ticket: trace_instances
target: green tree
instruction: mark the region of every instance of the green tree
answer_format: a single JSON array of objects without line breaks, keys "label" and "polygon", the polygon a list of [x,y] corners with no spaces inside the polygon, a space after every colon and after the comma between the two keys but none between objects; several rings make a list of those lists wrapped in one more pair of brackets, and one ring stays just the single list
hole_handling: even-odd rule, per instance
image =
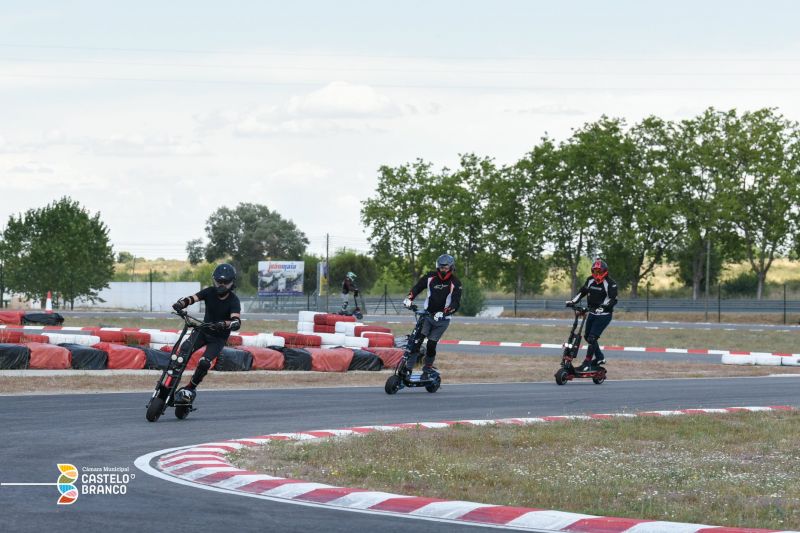
[{"label": "green tree", "polygon": [[483,181],[487,203],[484,216],[487,234],[485,247],[490,255],[483,262],[491,264],[491,270],[504,289],[520,293],[533,293],[539,291],[547,273],[547,267],[542,255],[546,242],[547,222],[540,210],[548,191],[540,185],[544,175],[553,172],[553,163],[551,145],[545,143],[537,147],[514,166],[504,168],[490,179]]},{"label": "green tree", "polygon": [[356,285],[362,292],[366,293],[370,291],[378,278],[378,268],[376,262],[370,257],[351,250],[343,249],[339,249],[329,261],[329,271],[331,292],[336,293],[340,291],[343,280],[348,272],[354,272],[357,276]]},{"label": "green tree", "polygon": [[682,216],[680,188],[668,171],[674,154],[672,147],[673,125],[651,115],[625,133],[622,121],[605,122],[609,129],[604,129],[611,150],[608,155],[617,159],[611,167],[615,170],[604,177],[599,184],[600,198],[598,209],[600,225],[597,231],[597,246],[615,274],[615,280],[623,286],[630,286],[631,298],[638,298],[639,283],[651,274],[682,237],[685,227]]},{"label": "green tree", "polygon": [[187,242],[186,249],[188,260],[193,267],[199,264],[204,261],[205,249],[202,239],[194,239]]},{"label": "green tree", "polygon": [[0,247],[0,256],[4,264],[4,276],[10,289],[32,299],[43,299],[48,291],[54,292],[59,300],[74,305],[75,298],[97,299],[99,289],[106,288],[114,273],[114,254],[108,236],[108,229],[100,219],[99,213],[92,216],[75,201],[65,197],[42,208],[28,210],[24,215],[10,216]]},{"label": "green tree", "polygon": [[462,291],[461,302],[458,313],[467,316],[475,316],[484,308],[485,297],[480,285],[476,282],[468,278],[462,280]]},{"label": "green tree", "polygon": [[373,254],[380,267],[390,267],[401,265],[406,276],[415,280],[420,276],[423,267],[420,255],[431,240],[432,232],[429,227],[431,221],[432,211],[428,202],[430,191],[436,179],[431,170],[431,164],[419,159],[413,163],[394,167],[380,166],[376,196],[362,202],[361,220],[369,230],[369,240]]},{"label": "green tree", "polygon": [[309,242],[304,233],[299,230],[294,223],[281,217],[278,213],[265,206],[251,203],[241,203],[234,209],[223,207],[214,212],[206,222],[206,232],[209,242],[205,250],[205,259],[210,262],[230,257],[237,270],[254,286],[258,262],[269,258],[273,260],[300,260]]},{"label": "green tree", "polygon": [[117,262],[120,263],[125,264],[130,263],[134,260],[134,256],[130,252],[124,251],[122,251],[117,254]]},{"label": "green tree", "polygon": [[303,290],[304,294],[311,295],[316,292],[318,283],[317,268],[318,263],[325,259],[312,254],[304,254],[302,259],[304,262],[304,267]]},{"label": "green tree", "polygon": [[786,251],[791,241],[791,236],[798,232],[798,206],[800,202],[800,131],[797,123],[786,119],[774,109],[763,109],[753,112],[747,112],[738,117],[734,111],[726,115],[724,158],[725,164],[720,195],[723,205],[727,207],[727,221],[734,226],[743,242],[747,259],[758,280],[756,295],[758,299],[762,298],[767,274],[776,255]]}]

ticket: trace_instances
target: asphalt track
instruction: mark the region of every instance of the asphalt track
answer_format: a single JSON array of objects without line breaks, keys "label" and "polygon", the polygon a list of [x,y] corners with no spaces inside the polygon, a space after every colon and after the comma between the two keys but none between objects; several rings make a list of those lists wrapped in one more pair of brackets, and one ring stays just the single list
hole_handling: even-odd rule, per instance
[{"label": "asphalt track", "polygon": [[201,391],[197,401],[198,411],[182,422],[174,418],[169,410],[158,423],[147,423],[144,416],[147,393],[14,396],[0,397],[0,482],[53,483],[57,476],[56,463],[72,463],[81,471],[87,467],[121,467],[136,475],[123,495],[81,495],[73,506],[56,506],[58,492],[54,486],[0,486],[0,513],[3,531],[41,531],[52,528],[68,531],[150,530],[213,531],[324,531],[336,532],[375,531],[398,532],[420,527],[427,532],[477,531],[488,528],[328,510],[254,499],[187,487],[149,476],[134,468],[133,461],[141,455],[162,449],[210,441],[272,433],[403,422],[514,417],[691,408],[786,405],[800,407],[800,377],[776,377],[640,381],[608,381],[599,387],[588,381],[557,387],[553,382],[501,384],[449,385],[445,382],[438,393],[431,395],[422,390],[404,390],[394,396],[387,396],[380,387],[354,388],[275,389],[258,391]]}]

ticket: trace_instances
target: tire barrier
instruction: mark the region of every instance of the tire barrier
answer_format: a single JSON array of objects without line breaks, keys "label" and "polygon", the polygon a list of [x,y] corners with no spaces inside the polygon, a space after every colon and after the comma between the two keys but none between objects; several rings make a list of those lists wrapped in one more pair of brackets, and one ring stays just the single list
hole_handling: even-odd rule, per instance
[{"label": "tire barrier", "polygon": [[23,334],[23,330],[2,330],[0,333],[0,343],[17,343],[21,342],[21,338]]},{"label": "tire barrier", "polygon": [[284,370],[284,355],[278,350],[267,348],[252,346],[244,346],[242,349],[250,353],[253,359],[252,370]]},{"label": "tire barrier", "polygon": [[140,348],[144,352],[146,357],[145,364],[145,369],[165,370],[168,367],[170,359],[170,353],[162,350],[150,347],[148,348]]},{"label": "tire barrier", "polygon": [[92,347],[102,350],[108,354],[108,359],[107,368],[112,369],[144,369],[146,361],[145,353],[141,349],[114,343],[101,341]]},{"label": "tire barrier", "polygon": [[366,350],[360,350],[352,350],[353,356],[349,366],[347,370],[352,371],[358,370],[363,371],[379,371],[383,369],[384,365],[383,360],[376,354]]},{"label": "tire barrier", "polygon": [[230,335],[227,340],[226,343],[227,346],[242,346],[243,342],[243,340],[241,336],[237,335]]},{"label": "tire barrier", "polygon": [[86,370],[102,370],[107,368],[108,354],[101,350],[80,344],[63,343],[58,345],[69,351],[71,356],[71,365],[73,369]]},{"label": "tire barrier", "polygon": [[392,329],[386,327],[365,325],[353,326],[353,333],[352,335],[357,337],[362,336],[363,333],[368,332],[384,333],[388,334],[393,335]]},{"label": "tire barrier", "polygon": [[253,357],[249,352],[242,350],[228,347],[224,347],[215,362],[214,369],[220,371],[250,371],[253,365]]},{"label": "tire barrier", "polygon": [[44,335],[31,334],[27,334],[23,333],[21,337],[19,342],[24,344],[31,343],[42,343],[46,344],[49,343],[49,339]]},{"label": "tire barrier", "polygon": [[284,357],[284,370],[297,370],[310,371],[312,368],[312,360],[311,355],[307,350],[300,348],[285,347],[281,349],[281,351]]},{"label": "tire barrier", "polygon": [[22,317],[24,314],[24,312],[16,311],[0,311],[0,324],[13,325],[22,325]]},{"label": "tire barrier", "polygon": [[24,313],[21,318],[22,324],[38,324],[56,326],[60,326],[64,321],[63,316],[58,313],[54,313]]},{"label": "tire barrier", "polygon": [[311,370],[319,372],[346,372],[349,368],[354,355],[353,351],[345,348],[334,348],[330,349],[316,348],[309,348],[305,350],[311,355]]},{"label": "tire barrier", "polygon": [[26,369],[28,366],[30,358],[30,350],[27,346],[18,344],[0,344],[0,369]]},{"label": "tire barrier", "polygon": [[390,348],[375,347],[367,349],[381,359],[384,368],[396,368],[403,356],[405,350],[398,348]]},{"label": "tire barrier", "polygon": [[365,332],[362,334],[362,338],[366,338],[368,341],[368,347],[394,347],[395,341],[393,335],[385,333],[373,332]]},{"label": "tire barrier", "polygon": [[47,338],[49,343],[58,345],[65,344],[78,344],[86,346],[91,346],[100,342],[101,342],[99,337],[92,335],[66,334],[46,332],[42,334]]},{"label": "tire barrier", "polygon": [[30,356],[28,369],[72,369],[71,354],[66,348],[56,345],[37,342],[31,342],[27,344],[30,351]]}]

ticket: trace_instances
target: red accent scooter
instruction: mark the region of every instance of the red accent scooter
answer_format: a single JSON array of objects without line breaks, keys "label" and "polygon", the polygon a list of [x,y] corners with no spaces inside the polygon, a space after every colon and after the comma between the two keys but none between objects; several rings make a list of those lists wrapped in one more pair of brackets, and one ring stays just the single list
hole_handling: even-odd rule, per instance
[{"label": "red accent scooter", "polygon": [[595,384],[602,384],[606,378],[606,369],[601,365],[594,366],[590,370],[584,371],[579,370],[573,366],[572,361],[577,357],[580,347],[583,329],[589,310],[588,308],[579,306],[573,304],[567,306],[573,309],[575,317],[569,337],[567,341],[563,346],[563,351],[561,364],[555,375],[555,380],[558,385],[564,385],[569,381],[578,378],[578,379],[591,378]]}]

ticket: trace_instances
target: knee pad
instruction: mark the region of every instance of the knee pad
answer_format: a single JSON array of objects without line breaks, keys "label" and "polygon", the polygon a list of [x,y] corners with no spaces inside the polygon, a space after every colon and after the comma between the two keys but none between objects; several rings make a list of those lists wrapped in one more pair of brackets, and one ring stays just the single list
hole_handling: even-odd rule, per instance
[{"label": "knee pad", "polygon": [[426,355],[431,358],[432,361],[435,356],[436,356],[436,349],[438,342],[438,341],[429,340],[427,341],[426,350]]},{"label": "knee pad", "polygon": [[590,334],[585,336],[585,340],[590,344],[597,344],[598,339],[600,338],[596,336]]},{"label": "knee pad", "polygon": [[210,360],[205,357],[201,357],[199,361],[198,362],[197,369],[200,370],[205,373],[206,372],[210,369],[211,365],[211,360]]}]

